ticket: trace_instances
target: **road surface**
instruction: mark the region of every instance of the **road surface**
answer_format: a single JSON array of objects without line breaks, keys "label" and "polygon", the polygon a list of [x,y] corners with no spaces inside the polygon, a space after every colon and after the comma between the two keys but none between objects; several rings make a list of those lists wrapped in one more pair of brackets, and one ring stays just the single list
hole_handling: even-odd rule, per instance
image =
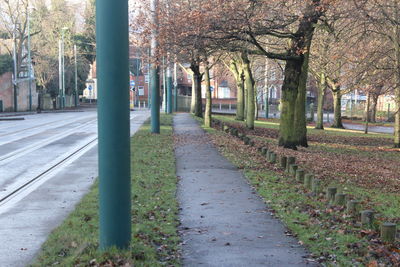
[{"label": "road surface", "polygon": [[[51,231],[60,224],[90,187],[97,176],[97,111],[93,109],[82,112],[54,113],[27,115],[23,121],[0,121],[0,258],[1,266],[25,266],[30,263]],[[148,111],[136,111],[131,113],[131,134],[133,134],[150,115]]]}]

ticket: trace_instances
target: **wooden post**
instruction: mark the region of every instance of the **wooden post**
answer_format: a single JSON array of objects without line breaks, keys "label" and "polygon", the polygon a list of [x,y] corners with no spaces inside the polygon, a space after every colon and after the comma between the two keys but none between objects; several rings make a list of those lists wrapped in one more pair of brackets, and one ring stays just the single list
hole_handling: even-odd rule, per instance
[{"label": "wooden post", "polygon": [[306,174],[304,178],[304,186],[308,189],[312,189],[312,183],[314,179],[313,175],[311,174]]},{"label": "wooden post", "polygon": [[296,180],[301,183],[305,182],[304,181],[305,171],[301,169],[297,169],[296,172]]},{"label": "wooden post", "polygon": [[223,127],[223,131],[227,133],[228,133],[229,129],[229,126],[225,125]]},{"label": "wooden post", "polygon": [[266,155],[268,150],[268,148],[264,147],[261,149],[261,153],[264,155]]},{"label": "wooden post", "polygon": [[335,199],[335,196],[337,192],[337,188],[335,187],[329,187],[327,188],[326,197],[329,203],[333,203]]},{"label": "wooden post", "polygon": [[370,210],[364,210],[362,211],[361,212],[361,223],[364,225],[372,226],[373,225],[374,217],[374,211]]},{"label": "wooden post", "polygon": [[315,194],[319,194],[321,191],[321,187],[320,189],[321,185],[320,187],[321,181],[318,179],[312,179],[311,185],[312,183],[311,189],[312,187],[312,192]]},{"label": "wooden post", "polygon": [[357,215],[360,208],[359,205],[360,207],[360,202],[356,200],[349,200],[347,203],[347,213],[350,215],[355,216]]},{"label": "wooden post", "polygon": [[341,193],[339,193],[335,195],[335,205],[342,206],[344,206],[346,202],[346,196],[348,195]]},{"label": "wooden post", "polygon": [[270,157],[269,162],[273,164],[277,163],[276,162],[277,154],[273,152],[271,154],[270,152]]},{"label": "wooden post", "polygon": [[385,242],[389,242],[391,243],[395,241],[396,237],[396,224],[394,223],[386,222],[381,225],[381,239]]},{"label": "wooden post", "polygon": [[287,159],[287,157],[283,155],[280,157],[280,166],[282,169],[286,169]]},{"label": "wooden post", "polygon": [[289,168],[290,170],[289,172],[291,176],[292,174],[293,178],[296,174],[297,168],[298,170],[298,165],[294,164],[291,164]]},{"label": "wooden post", "polygon": [[290,172],[290,166],[291,164],[295,164],[295,157],[289,156],[287,159],[286,167],[286,171],[289,172]]}]

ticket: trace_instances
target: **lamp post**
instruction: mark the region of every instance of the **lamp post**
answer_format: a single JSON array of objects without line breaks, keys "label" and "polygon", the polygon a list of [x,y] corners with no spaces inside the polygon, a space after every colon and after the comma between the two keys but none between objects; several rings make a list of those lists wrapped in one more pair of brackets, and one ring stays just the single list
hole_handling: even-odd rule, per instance
[{"label": "lamp post", "polygon": [[64,39],[65,31],[69,29],[66,27],[64,27],[60,30],[62,30],[61,51],[61,55],[62,75],[62,86],[61,91],[62,89],[61,96],[61,107],[62,109],[65,108],[65,67],[64,44]]},{"label": "lamp post", "polygon": [[31,68],[32,64],[31,63],[31,49],[30,45],[31,41],[30,28],[30,9],[32,8],[28,8],[27,16],[27,20],[28,42],[28,77],[29,95],[29,111],[32,111],[32,94],[31,85],[32,77]]},{"label": "lamp post", "polygon": [[14,75],[13,79],[14,89],[14,111],[17,112],[18,110],[18,79],[17,60],[16,36],[17,26],[19,24],[15,24],[13,34],[13,52],[14,70]]},{"label": "lamp post", "polygon": [[74,99],[75,103],[75,107],[79,106],[78,105],[78,97],[77,80],[77,48],[75,44],[74,47],[74,63],[75,69],[74,67],[75,73],[75,91],[74,89],[75,95]]},{"label": "lamp post", "polygon": [[159,68],[157,65],[157,59],[158,39],[157,41],[158,33],[158,20],[157,16],[158,4],[158,0],[151,0],[150,5],[151,17],[151,21],[154,26],[151,33],[151,58],[152,62],[150,71],[151,99],[151,132],[156,134],[160,134],[160,108],[159,103],[160,99],[159,82]]}]

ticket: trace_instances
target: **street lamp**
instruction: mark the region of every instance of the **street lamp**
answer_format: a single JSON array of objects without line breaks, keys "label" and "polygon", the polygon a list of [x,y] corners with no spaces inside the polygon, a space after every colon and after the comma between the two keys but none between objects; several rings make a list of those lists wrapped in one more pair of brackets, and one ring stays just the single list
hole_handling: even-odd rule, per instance
[{"label": "street lamp", "polygon": [[60,77],[59,81],[60,87],[60,107],[62,110],[65,106],[65,67],[64,48],[64,35],[66,30],[68,30],[68,27],[63,27],[61,30],[62,39],[59,42],[59,73]]},{"label": "street lamp", "polygon": [[77,80],[77,48],[75,44],[74,46],[74,62],[75,70],[74,68],[75,72],[75,95],[74,99],[75,107],[79,106],[78,105],[78,97]]}]

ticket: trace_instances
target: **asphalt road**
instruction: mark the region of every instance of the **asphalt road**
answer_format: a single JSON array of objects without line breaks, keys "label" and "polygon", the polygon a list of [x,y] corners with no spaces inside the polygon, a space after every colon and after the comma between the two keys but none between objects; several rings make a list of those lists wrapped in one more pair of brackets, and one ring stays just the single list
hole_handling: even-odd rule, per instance
[{"label": "asphalt road", "polygon": [[[1,266],[25,266],[30,263],[37,254],[41,245],[46,239],[51,230],[58,226],[88,190],[97,176],[97,114],[95,109],[82,112],[53,113],[30,115],[25,116],[25,120],[15,121],[0,121],[0,258]],[[131,134],[133,134],[150,115],[148,111],[133,111],[131,115]],[[11,195],[15,190],[20,190]],[[22,190],[20,186],[25,186]]]}]

